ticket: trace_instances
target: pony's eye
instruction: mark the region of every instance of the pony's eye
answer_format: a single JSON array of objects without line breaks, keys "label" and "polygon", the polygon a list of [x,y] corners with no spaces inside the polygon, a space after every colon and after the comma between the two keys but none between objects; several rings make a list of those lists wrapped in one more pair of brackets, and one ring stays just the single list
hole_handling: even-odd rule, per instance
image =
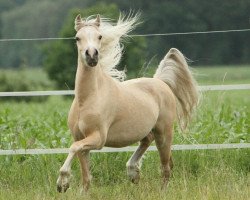
[{"label": "pony's eye", "polygon": [[80,41],[80,38],[79,37],[75,37],[76,42],[77,41]]},{"label": "pony's eye", "polygon": [[100,41],[102,38],[101,34],[98,38]]}]

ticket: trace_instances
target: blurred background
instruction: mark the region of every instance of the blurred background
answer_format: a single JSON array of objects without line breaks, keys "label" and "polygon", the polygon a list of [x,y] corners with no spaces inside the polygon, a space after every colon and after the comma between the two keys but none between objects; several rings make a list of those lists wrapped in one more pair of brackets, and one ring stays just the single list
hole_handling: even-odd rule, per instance
[{"label": "blurred background", "polygon": [[[240,29],[246,29],[250,27],[250,0],[229,0],[222,3],[218,0],[203,1],[195,0],[184,1],[178,0],[160,0],[150,1],[138,0],[134,1],[130,0],[105,0],[101,1],[91,0],[45,0],[41,1],[27,0],[0,0],[0,38],[36,38],[59,37],[72,37],[76,34],[73,27],[75,16],[80,12],[83,17],[99,13],[103,16],[116,20],[121,12],[128,13],[132,10],[141,12],[143,22],[132,34],[164,33]],[[238,32],[232,33],[205,34],[143,37],[134,37],[125,43],[125,52],[119,67],[121,69],[128,68],[128,79],[143,76],[151,76],[161,59],[172,46],[181,50],[191,61],[190,66],[197,68],[199,83],[204,84],[239,83],[249,82],[250,76],[250,32]],[[74,89],[74,79],[76,68],[76,46],[74,40],[46,40],[44,41],[18,41],[0,42],[0,91],[16,91],[62,89]]]},{"label": "blurred background", "polygon": [[[164,33],[245,29],[250,29],[250,0],[211,0],[207,1],[195,0],[102,0],[0,0],[0,39],[75,37],[74,20],[77,14],[81,13],[82,17],[97,14],[117,20],[120,12],[128,13],[132,10],[142,12],[142,23],[132,34]],[[93,154],[91,160],[91,170],[94,178],[91,191],[83,199],[143,199],[233,199],[242,200],[249,199],[250,173],[250,149],[233,149],[210,151],[173,151],[175,165],[169,187],[166,191],[159,188],[160,168],[157,152],[149,152],[144,160],[141,182],[136,188],[127,181],[125,164],[131,155],[131,152]],[[199,85],[234,84],[250,84],[250,31],[244,32],[145,37],[134,37],[126,41],[124,54],[119,69],[127,68],[128,79],[144,76],[152,76],[159,62],[171,47],[177,48],[190,60],[189,64],[192,68]],[[0,92],[74,89],[74,85],[77,57],[75,40],[44,40],[42,41],[0,41]],[[41,97],[0,97],[0,149],[68,148],[72,141],[67,125],[67,117],[73,96],[45,96]],[[176,125],[173,144],[215,144],[250,143],[250,90],[238,90],[236,91],[212,91],[202,92],[203,99],[185,135]],[[55,186],[59,169],[66,156],[65,155],[34,155],[0,156],[0,199],[18,199],[22,200],[33,199],[82,199],[80,195],[80,174],[77,161],[73,163],[72,171],[74,175],[71,189],[62,196],[57,194]]]}]

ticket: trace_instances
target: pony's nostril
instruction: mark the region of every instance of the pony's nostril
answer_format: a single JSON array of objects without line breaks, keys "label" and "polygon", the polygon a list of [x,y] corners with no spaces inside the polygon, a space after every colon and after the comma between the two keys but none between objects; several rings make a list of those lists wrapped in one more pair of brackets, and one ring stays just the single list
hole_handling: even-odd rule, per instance
[{"label": "pony's nostril", "polygon": [[88,56],[89,56],[89,52],[90,51],[86,50],[85,55]]},{"label": "pony's nostril", "polygon": [[95,48],[94,56],[98,56],[98,52]]},{"label": "pony's nostril", "polygon": [[86,58],[90,58],[95,59],[98,57],[98,50],[97,50],[93,48],[94,49],[87,49],[85,52],[85,54]]}]

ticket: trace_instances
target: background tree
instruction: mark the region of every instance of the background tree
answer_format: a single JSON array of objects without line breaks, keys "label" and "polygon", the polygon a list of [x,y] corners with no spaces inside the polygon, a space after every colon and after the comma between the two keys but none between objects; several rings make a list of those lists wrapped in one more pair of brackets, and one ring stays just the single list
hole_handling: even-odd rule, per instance
[{"label": "background tree", "polygon": [[[72,1],[64,0],[56,0],[52,1],[48,0],[38,1],[30,1],[26,0],[14,1],[16,0],[6,1],[10,4],[4,3],[3,5],[0,0],[0,9],[4,4],[6,8],[5,12],[1,12],[0,17],[2,25],[0,29],[2,39],[3,38],[38,38],[57,37],[58,34],[64,22],[64,19],[67,17],[69,8],[76,7],[87,7],[87,1],[71,0]],[[9,42],[0,43],[0,65],[2,68],[6,68],[10,67],[15,68],[25,65],[33,67],[41,66],[43,58],[41,47],[44,43],[44,41],[18,41],[20,42],[15,42],[7,43]]]},{"label": "background tree", "polygon": [[[143,23],[135,32],[140,34],[153,33],[187,32],[192,31],[204,31],[234,29],[242,29],[249,28],[249,20],[250,0],[228,0],[222,3],[218,0],[203,1],[195,0],[184,1],[178,0],[157,0],[153,1],[137,0],[115,0],[102,0],[108,5],[115,4],[118,11],[140,10],[143,14]],[[35,1],[25,0],[0,0],[0,38],[20,38],[55,37],[62,35],[61,30],[67,19],[69,11],[76,8],[88,9],[92,6],[98,5],[98,0],[52,0]],[[197,62],[193,63],[197,65],[238,64],[248,64],[250,61],[250,32],[243,32],[239,33],[210,34],[202,35],[161,36],[142,38],[147,45],[146,49],[143,53],[149,61],[153,56],[157,55],[156,60],[160,60],[169,48],[174,47],[178,48],[188,57]],[[45,42],[33,41],[35,42],[0,42],[0,68],[19,67],[23,65],[31,66],[41,66],[46,54],[42,54],[41,47]],[[100,7],[93,14],[100,13],[104,15],[109,15],[109,12],[101,13],[104,10]],[[134,43],[139,40],[131,40],[129,44],[136,46],[142,44],[138,42]],[[127,63],[132,61],[125,59]],[[126,64],[122,63],[122,67]]]}]

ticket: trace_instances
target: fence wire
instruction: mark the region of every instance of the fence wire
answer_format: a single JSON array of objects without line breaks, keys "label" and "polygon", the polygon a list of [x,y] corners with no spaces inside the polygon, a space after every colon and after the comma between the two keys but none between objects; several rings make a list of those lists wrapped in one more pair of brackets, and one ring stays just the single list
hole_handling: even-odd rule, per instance
[{"label": "fence wire", "polygon": [[[166,36],[185,35],[190,35],[205,34],[209,34],[224,33],[243,32],[249,32],[250,30],[250,29],[231,29],[229,30],[221,30],[207,31],[203,31],[185,32],[165,33],[158,33],[140,34],[133,34],[129,36],[132,37],[147,37],[162,36]],[[76,38],[74,37],[47,37],[45,38],[12,38],[0,39],[0,42],[8,42],[25,41],[37,41],[56,40],[73,40]]]}]

